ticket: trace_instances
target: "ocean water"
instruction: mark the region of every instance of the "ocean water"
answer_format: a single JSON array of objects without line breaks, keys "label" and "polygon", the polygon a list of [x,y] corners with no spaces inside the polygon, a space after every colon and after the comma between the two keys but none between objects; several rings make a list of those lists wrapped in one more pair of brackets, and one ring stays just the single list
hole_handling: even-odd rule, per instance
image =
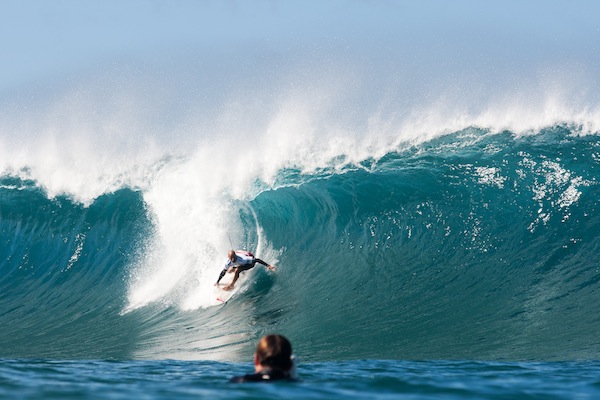
[{"label": "ocean water", "polygon": [[[596,22],[587,37],[571,30],[538,47],[529,20],[522,32],[502,26],[482,39],[500,41],[479,46],[464,36],[485,26],[485,19],[463,30],[428,24],[399,26],[391,13],[378,30],[338,28],[341,36],[320,42],[285,37],[268,45],[240,41],[218,50],[200,44],[118,56],[97,67],[81,66],[0,91],[0,398],[309,398],[322,399],[453,398],[600,398],[600,102]],[[261,335],[283,333],[294,345],[299,383],[233,385],[230,377],[251,372],[253,351]],[[213,285],[231,247],[248,250],[278,268],[272,273],[259,266],[243,274],[230,301],[218,303]],[[551,16],[556,1],[535,14]]]},{"label": "ocean water", "polygon": [[[2,360],[0,393],[4,396],[30,398],[106,397],[181,398],[198,396],[248,398],[389,398],[401,394],[414,398],[593,398],[599,395],[600,319],[596,313],[600,298],[598,183],[600,168],[600,139],[563,124],[526,135],[469,128],[352,163],[340,157],[311,171],[289,166],[276,171],[270,184],[255,178],[242,197],[229,193],[209,194],[198,212],[181,193],[160,193],[180,178],[190,159],[159,160],[155,186],[144,188],[127,185],[87,201],[68,194],[53,195],[27,169],[5,173],[0,182],[0,231],[3,248],[0,287],[0,353]],[[294,345],[301,383],[270,386],[231,387],[229,377],[251,371],[250,361],[258,338],[272,331],[287,335]],[[231,301],[215,304],[213,287],[231,240],[279,267],[274,274],[258,267],[244,275]]]},{"label": "ocean water", "polygon": [[438,398],[445,399],[560,399],[592,399],[598,397],[600,364],[581,362],[543,363],[516,363],[457,361],[396,361],[368,360],[341,362],[319,362],[303,364],[297,369],[303,380],[294,383],[248,384],[230,384],[226,378],[233,374],[245,374],[251,369],[249,364],[196,361],[55,361],[30,359],[26,360],[4,360],[0,372],[1,383],[0,394],[3,398],[39,398],[58,399],[81,398],[107,398],[116,399],[137,398],[152,399],[156,398],[275,399],[281,398],[302,399],[393,399],[397,398],[424,399]]}]

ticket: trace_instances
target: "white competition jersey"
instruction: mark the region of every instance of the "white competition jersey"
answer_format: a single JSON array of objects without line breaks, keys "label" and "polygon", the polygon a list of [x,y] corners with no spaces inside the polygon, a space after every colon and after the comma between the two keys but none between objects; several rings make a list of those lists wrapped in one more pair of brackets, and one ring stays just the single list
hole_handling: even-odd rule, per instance
[{"label": "white competition jersey", "polygon": [[234,262],[228,259],[223,268],[225,270],[226,270],[231,267],[236,267],[251,264],[254,262],[254,258],[253,254],[247,251],[241,251],[239,250],[235,252],[236,254],[236,261]]}]

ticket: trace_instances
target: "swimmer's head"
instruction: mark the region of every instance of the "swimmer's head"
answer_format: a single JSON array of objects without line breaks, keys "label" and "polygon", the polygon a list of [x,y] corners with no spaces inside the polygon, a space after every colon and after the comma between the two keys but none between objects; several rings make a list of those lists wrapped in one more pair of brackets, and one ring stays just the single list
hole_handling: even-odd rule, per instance
[{"label": "swimmer's head", "polygon": [[258,344],[254,358],[255,367],[257,372],[264,368],[269,368],[284,371],[289,371],[293,368],[292,349],[291,343],[283,336],[275,334],[271,334],[263,337]]}]

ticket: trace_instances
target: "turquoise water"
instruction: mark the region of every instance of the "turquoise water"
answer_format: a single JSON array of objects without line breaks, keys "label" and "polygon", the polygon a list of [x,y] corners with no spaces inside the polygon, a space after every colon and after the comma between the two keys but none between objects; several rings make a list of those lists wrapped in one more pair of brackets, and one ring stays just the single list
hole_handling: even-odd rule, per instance
[{"label": "turquoise water", "polygon": [[[598,189],[600,145],[597,135],[583,135],[563,125],[525,136],[470,128],[356,163],[331,164],[310,172],[282,167],[269,187],[255,180],[253,197],[228,197],[225,213],[235,221],[224,235],[221,229],[207,229],[199,246],[188,249],[189,257],[175,257],[168,246],[191,245],[186,241],[197,225],[176,219],[180,242],[168,244],[170,221],[143,188],[125,187],[85,203],[67,195],[50,196],[40,182],[17,173],[5,173],[0,182],[0,237],[3,244],[0,286],[0,395],[9,398],[184,398],[201,396],[219,398],[368,398],[587,398],[598,397],[599,321],[596,310],[600,300]],[[259,337],[273,331],[289,336],[299,360],[300,383],[269,385],[229,385],[229,377],[250,372],[252,355]],[[229,238],[279,267],[276,274],[257,268],[246,274],[233,298],[227,304],[211,305],[212,285],[221,267]],[[180,205],[170,197],[173,209]]]},{"label": "turquoise water", "polygon": [[[151,211],[142,191],[126,188],[99,197],[86,206],[64,196],[49,199],[36,183],[7,175],[0,183],[0,233],[3,246],[0,307],[0,356],[12,358],[101,359],[205,359],[247,362],[260,335],[275,331],[290,337],[302,359],[313,362],[364,359],[539,361],[599,360],[600,319],[595,311],[600,301],[598,190],[600,142],[596,135],[580,136],[558,126],[531,137],[518,138],[509,133],[491,134],[481,130],[463,131],[339,170],[325,168],[310,174],[288,169],[280,171],[277,184],[249,199],[232,199],[227,210],[237,222],[226,229],[212,226],[205,242],[183,244],[199,227],[179,220],[174,225],[175,244],[155,244],[165,238],[160,221]],[[228,247],[216,240],[224,234],[280,268],[272,274],[259,267],[246,274],[232,300],[223,306],[212,301],[213,287]],[[168,247],[187,252],[183,258]]]}]

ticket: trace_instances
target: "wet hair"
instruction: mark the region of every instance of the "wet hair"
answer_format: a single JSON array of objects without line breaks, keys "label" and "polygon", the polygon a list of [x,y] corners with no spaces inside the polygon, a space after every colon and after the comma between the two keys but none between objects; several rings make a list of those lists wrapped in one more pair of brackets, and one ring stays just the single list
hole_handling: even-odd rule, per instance
[{"label": "wet hair", "polygon": [[261,366],[283,371],[287,371],[291,370],[293,366],[292,358],[292,347],[290,342],[283,336],[276,334],[272,334],[263,337],[259,342],[256,351],[257,359]]}]

